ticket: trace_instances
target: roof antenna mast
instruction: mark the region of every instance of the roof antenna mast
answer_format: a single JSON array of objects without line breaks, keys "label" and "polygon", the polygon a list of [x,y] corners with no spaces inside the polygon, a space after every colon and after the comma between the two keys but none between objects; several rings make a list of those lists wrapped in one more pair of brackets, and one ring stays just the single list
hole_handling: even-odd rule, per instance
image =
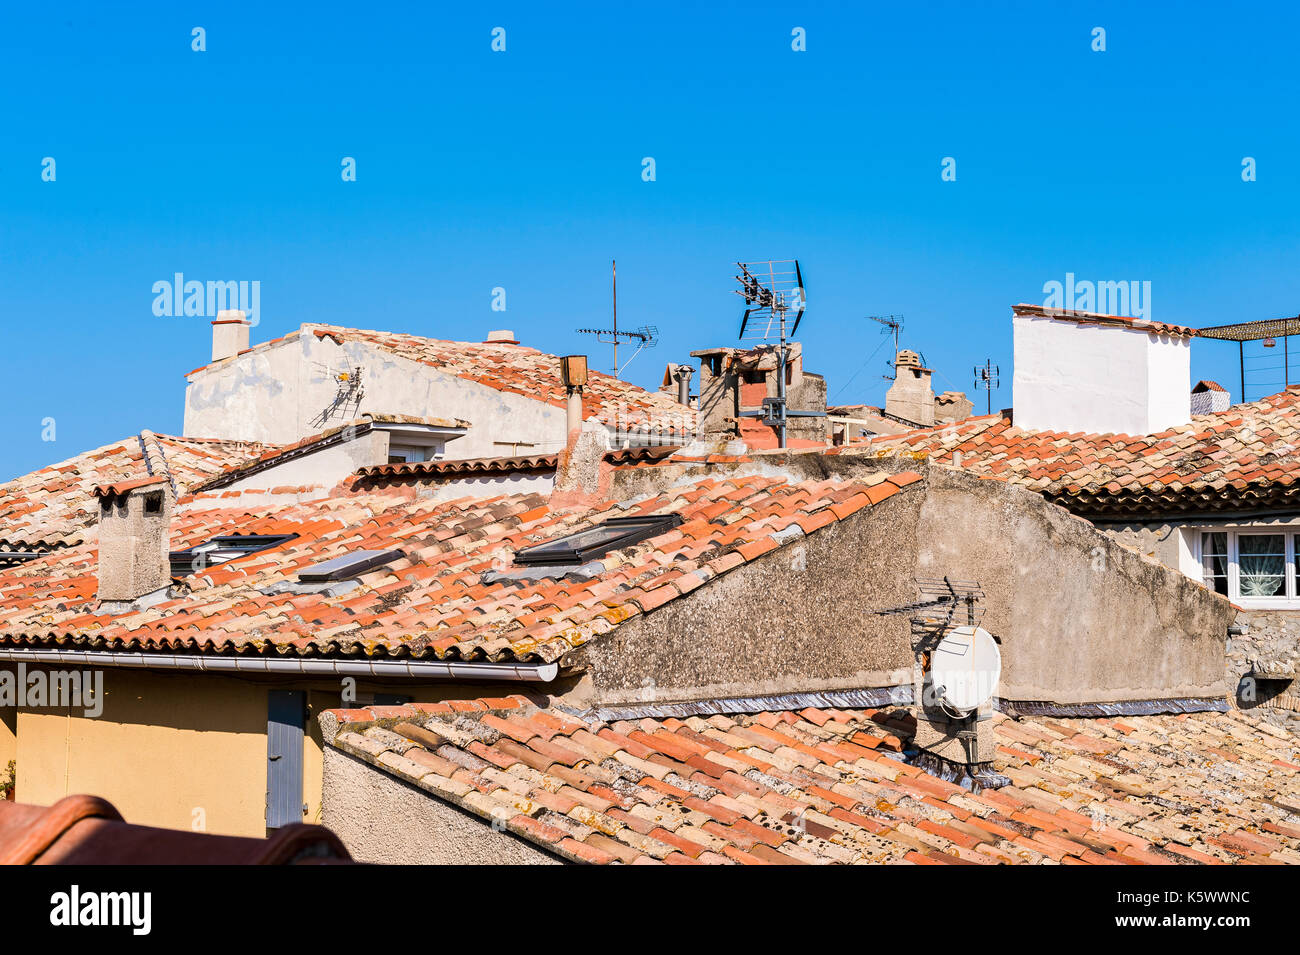
[{"label": "roof antenna mast", "polygon": [[[644,325],[635,331],[619,331],[617,323],[617,302],[616,261],[611,259],[611,267],[613,286],[613,327],[609,329],[580,328],[576,330],[578,334],[586,334],[595,336],[598,342],[613,345],[613,377],[618,380],[622,372],[643,349],[654,347],[658,343],[659,333],[657,326]],[[636,352],[620,367],[618,356],[618,347],[621,342],[637,342]]]},{"label": "roof antenna mast", "polygon": [[[892,314],[886,317],[869,316],[869,319],[882,325],[882,333],[892,333],[893,339],[893,355],[887,364],[891,369],[895,368],[899,347],[899,335],[904,323],[903,315],[896,316]],[[883,376],[888,380],[892,380],[894,375]]]},{"label": "roof antenna mast", "polygon": [[[736,263],[740,271],[735,277],[741,288],[733,291],[745,299],[745,307],[738,337],[742,340],[763,340],[778,339],[778,396],[764,398],[763,411],[751,413],[761,417],[764,424],[777,429],[780,448],[787,448],[786,424],[788,415],[811,416],[812,412],[789,412],[786,406],[787,342],[796,332],[805,310],[806,298],[800,266],[797,259]],[[794,310],[793,322],[788,327],[790,310]]]},{"label": "roof antenna mast", "polygon": [[993,389],[999,387],[999,367],[987,359],[984,365],[975,367],[973,373],[975,378],[973,387],[986,389],[986,414],[991,414],[991,394]]}]

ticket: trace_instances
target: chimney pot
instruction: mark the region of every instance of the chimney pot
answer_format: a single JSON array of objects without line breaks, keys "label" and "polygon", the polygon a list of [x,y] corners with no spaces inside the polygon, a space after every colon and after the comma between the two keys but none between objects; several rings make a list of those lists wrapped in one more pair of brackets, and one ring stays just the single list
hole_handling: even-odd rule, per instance
[{"label": "chimney pot", "polygon": [[151,477],[94,488],[94,494],[99,501],[98,545],[99,551],[98,596],[101,601],[129,601],[166,587],[170,579],[169,548],[169,526],[172,504],[169,485],[163,477]]},{"label": "chimney pot", "polygon": [[677,400],[679,404],[688,406],[690,402],[690,384],[694,371],[693,365],[683,364],[676,367],[675,374],[677,385]]},{"label": "chimney pot", "polygon": [[236,355],[249,347],[250,335],[250,324],[242,310],[220,310],[216,319],[211,323],[213,328],[212,349],[212,361],[216,362]]}]

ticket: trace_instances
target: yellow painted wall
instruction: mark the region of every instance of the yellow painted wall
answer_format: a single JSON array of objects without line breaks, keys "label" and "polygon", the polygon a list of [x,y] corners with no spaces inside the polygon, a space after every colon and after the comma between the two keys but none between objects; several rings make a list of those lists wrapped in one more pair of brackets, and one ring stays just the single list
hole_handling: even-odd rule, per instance
[{"label": "yellow painted wall", "polygon": [[[271,689],[306,689],[308,709],[304,746],[304,822],[320,822],[323,775],[323,744],[317,717],[322,710],[342,705],[338,682],[260,679],[111,668],[103,669],[103,714],[91,719],[81,709],[31,708],[0,710],[0,771],[11,757],[17,760],[17,801],[46,806],[70,794],[93,794],[112,802],[128,822],[233,835],[265,836],[268,694]],[[400,687],[357,686],[360,700],[377,690],[427,701],[509,693],[520,689],[453,684]]]},{"label": "yellow painted wall", "polygon": [[108,798],[129,822],[184,829],[200,828],[213,833],[264,836],[265,810],[267,689],[263,686],[216,677],[106,669],[104,677],[104,710],[98,718],[87,718],[80,709],[22,709],[18,716],[18,800],[25,803],[49,804],[69,794],[88,793]]}]

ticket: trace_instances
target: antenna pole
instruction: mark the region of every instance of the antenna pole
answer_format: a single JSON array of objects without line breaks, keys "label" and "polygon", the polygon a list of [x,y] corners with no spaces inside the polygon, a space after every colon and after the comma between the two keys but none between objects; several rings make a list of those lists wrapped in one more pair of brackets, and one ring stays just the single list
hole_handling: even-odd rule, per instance
[{"label": "antenna pole", "polygon": [[[787,357],[786,332],[786,312],[784,300],[784,292],[779,294],[778,310],[780,319],[779,365],[778,370],[778,395],[783,413],[786,402],[786,379]],[[786,423],[784,412],[779,427],[779,447],[784,450],[787,446]]]},{"label": "antenna pole", "polygon": [[613,345],[614,375],[615,379],[619,379],[618,344],[617,310],[616,261],[612,259],[611,262],[613,297]]},{"label": "antenna pole", "polygon": [[986,389],[986,414],[991,414],[991,393],[993,389],[999,386],[999,367],[993,364],[990,359],[986,359],[985,365],[974,368],[975,381],[974,387]]}]

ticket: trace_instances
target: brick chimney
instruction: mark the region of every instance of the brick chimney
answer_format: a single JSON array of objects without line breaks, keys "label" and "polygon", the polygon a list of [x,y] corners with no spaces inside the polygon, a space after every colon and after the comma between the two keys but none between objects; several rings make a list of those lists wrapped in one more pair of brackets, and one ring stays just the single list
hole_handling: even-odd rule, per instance
[{"label": "brick chimney", "polygon": [[169,557],[169,524],[172,506],[170,486],[162,476],[156,476],[97,487],[93,491],[100,504],[98,530],[99,543],[98,596],[101,601],[130,601],[167,586],[170,580]]},{"label": "brick chimney", "polygon": [[216,319],[212,321],[213,334],[212,345],[212,362],[232,357],[249,348],[250,338],[250,325],[243,310],[220,310]]}]

